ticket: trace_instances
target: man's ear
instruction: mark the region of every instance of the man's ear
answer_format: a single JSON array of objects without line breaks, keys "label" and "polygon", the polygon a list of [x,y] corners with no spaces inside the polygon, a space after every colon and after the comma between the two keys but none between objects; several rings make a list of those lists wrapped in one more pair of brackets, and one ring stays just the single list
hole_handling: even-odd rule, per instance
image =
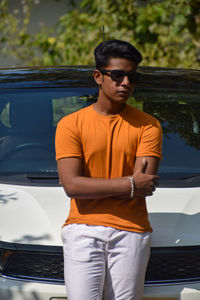
[{"label": "man's ear", "polygon": [[96,68],[93,72],[93,76],[95,81],[96,81],[97,85],[101,85],[103,80],[103,76],[101,72],[97,69]]}]

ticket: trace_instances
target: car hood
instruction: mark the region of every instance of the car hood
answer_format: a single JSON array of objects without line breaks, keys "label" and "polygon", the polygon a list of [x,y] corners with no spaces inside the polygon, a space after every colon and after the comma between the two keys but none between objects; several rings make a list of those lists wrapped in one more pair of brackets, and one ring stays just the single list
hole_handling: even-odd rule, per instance
[{"label": "car hood", "polygon": [[149,213],[149,217],[151,224],[153,228],[153,233],[152,246],[158,247],[161,246],[177,246],[200,245],[199,225],[200,223],[200,187],[192,188],[186,187],[188,188],[158,188],[153,196],[147,198],[147,206]]},{"label": "car hood", "polygon": [[[70,200],[66,195],[62,187],[52,187],[20,186],[0,184],[0,240],[8,242],[31,244],[50,245],[62,245],[60,234],[62,226],[68,214],[70,205]],[[147,206],[149,213],[149,217],[153,230],[153,235],[152,246],[159,247],[193,245],[200,245],[199,225],[200,223],[200,188],[158,188],[153,196],[147,198]]]},{"label": "car hood", "polygon": [[0,240],[10,242],[30,244],[51,245],[62,245],[60,234],[62,226],[68,214],[70,202],[69,197],[68,200],[64,190],[60,187],[13,186],[15,185],[0,184]]}]

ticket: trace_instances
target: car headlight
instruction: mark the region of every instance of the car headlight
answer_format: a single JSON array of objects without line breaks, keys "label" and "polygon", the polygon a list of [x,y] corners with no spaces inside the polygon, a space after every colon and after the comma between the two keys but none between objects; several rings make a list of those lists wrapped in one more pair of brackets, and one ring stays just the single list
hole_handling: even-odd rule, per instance
[{"label": "car headlight", "polygon": [[3,273],[4,268],[9,260],[9,259],[11,256],[12,255],[12,251],[8,250],[6,250],[0,249],[0,274]]}]

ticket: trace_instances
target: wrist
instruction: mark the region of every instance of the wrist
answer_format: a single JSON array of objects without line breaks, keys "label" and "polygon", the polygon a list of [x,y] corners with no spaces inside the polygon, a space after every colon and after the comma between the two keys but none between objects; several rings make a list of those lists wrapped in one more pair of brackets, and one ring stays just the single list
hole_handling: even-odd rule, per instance
[{"label": "wrist", "polygon": [[130,195],[129,196],[131,199],[134,198],[135,190],[135,184],[134,180],[132,176],[128,176],[128,178],[130,182]]}]

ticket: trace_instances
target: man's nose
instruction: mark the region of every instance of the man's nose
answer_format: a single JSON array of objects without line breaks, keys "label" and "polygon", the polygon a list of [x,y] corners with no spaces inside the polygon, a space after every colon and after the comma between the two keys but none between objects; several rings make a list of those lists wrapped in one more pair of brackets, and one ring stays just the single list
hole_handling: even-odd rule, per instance
[{"label": "man's nose", "polygon": [[125,75],[121,83],[122,84],[126,85],[130,84],[130,82],[127,75]]}]

